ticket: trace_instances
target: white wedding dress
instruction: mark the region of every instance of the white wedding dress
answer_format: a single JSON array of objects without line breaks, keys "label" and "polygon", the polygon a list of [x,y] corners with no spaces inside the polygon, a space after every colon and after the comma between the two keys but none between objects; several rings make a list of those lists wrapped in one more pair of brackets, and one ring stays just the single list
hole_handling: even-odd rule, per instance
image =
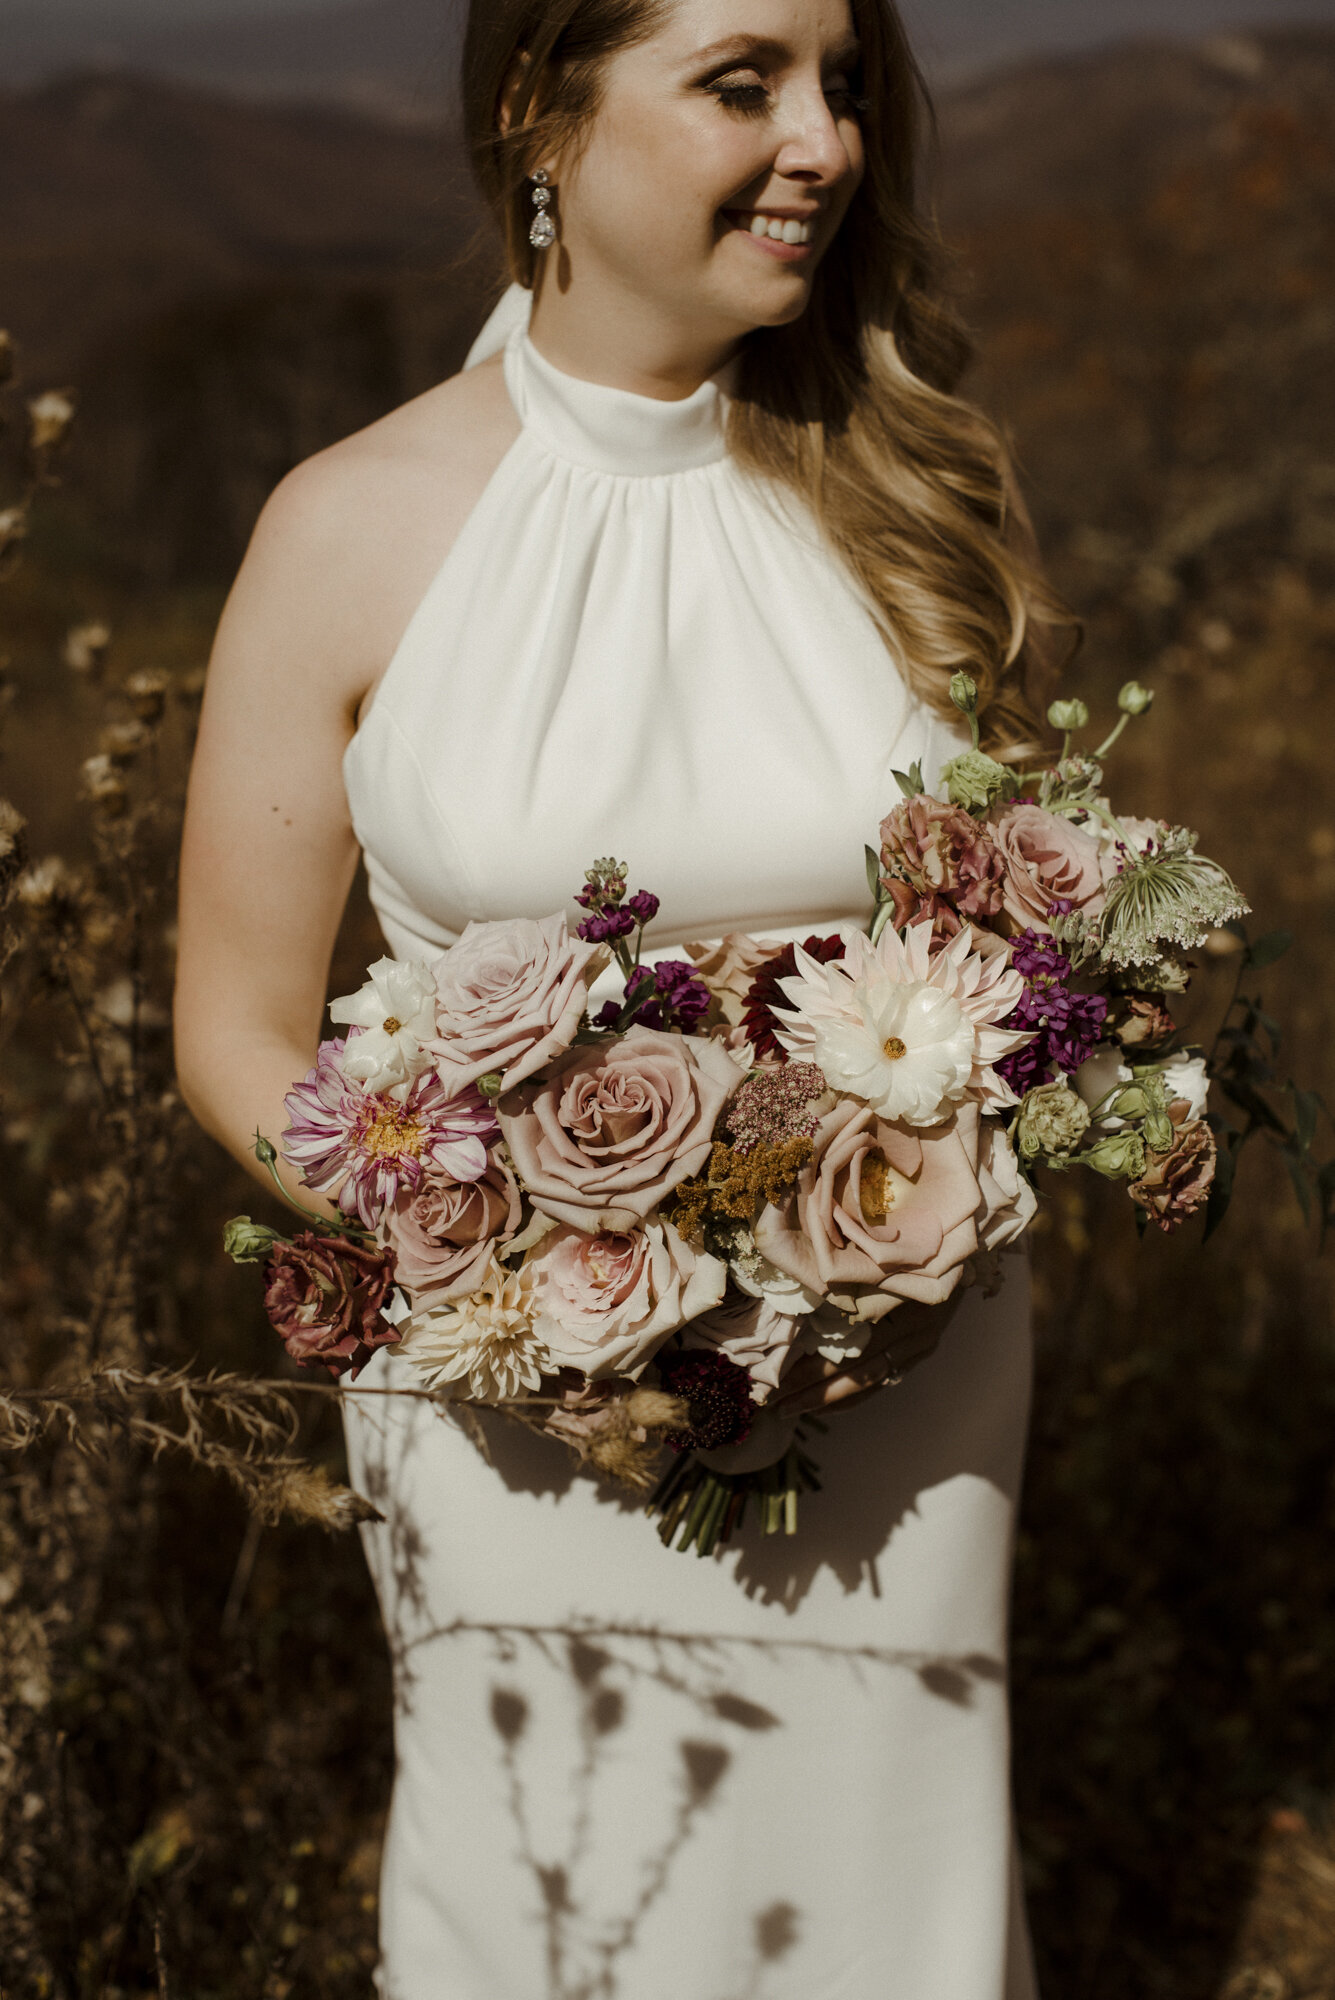
[{"label": "white wedding dress", "polygon": [[[762,1539],[753,1526],[711,1560],[665,1550],[634,1498],[579,1471],[561,1447],[490,1418],[490,1466],[457,1423],[421,1403],[348,1399],[351,1477],[387,1517],[365,1537],[396,1669],[397,1774],[382,1876],[380,1990],[387,2000],[1031,2000],[1034,1992],[1012,1840],[1006,1669],[1009,1563],[1029,1395],[1030,1339],[1025,1260],[1015,1256],[999,1296],[965,1295],[936,1352],[897,1387],[834,1419],[817,1444],[825,1490],[804,1500],[798,1537]],[[741,928],[791,938],[866,909],[863,847],[898,794],[891,773],[921,756],[929,782],[956,739],[907,694],[858,594],[799,513],[738,473],[725,452],[719,382],[678,403],[651,400],[563,375],[527,339],[522,293],[503,300],[472,359],[504,343],[506,380],[523,425],[419,608],[345,758],[348,796],[385,935],[397,956],[434,956],[471,920],[567,910],[590,862],[614,853],[663,904],[652,937],[661,947]],[[358,1386],[411,1384],[409,1364],[382,1349]]]}]

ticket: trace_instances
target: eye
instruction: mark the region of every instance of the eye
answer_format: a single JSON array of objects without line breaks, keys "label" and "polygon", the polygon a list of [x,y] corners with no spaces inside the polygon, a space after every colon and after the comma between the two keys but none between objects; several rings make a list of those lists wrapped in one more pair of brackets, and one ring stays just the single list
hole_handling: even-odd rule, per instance
[{"label": "eye", "polygon": [[724,107],[730,110],[751,115],[763,114],[769,107],[769,92],[767,86],[752,72],[731,72],[710,80],[706,87]]},{"label": "eye", "polygon": [[843,106],[846,110],[858,114],[865,113],[870,107],[869,99],[860,94],[860,83],[847,74],[839,73],[825,84],[825,95],[831,103]]}]

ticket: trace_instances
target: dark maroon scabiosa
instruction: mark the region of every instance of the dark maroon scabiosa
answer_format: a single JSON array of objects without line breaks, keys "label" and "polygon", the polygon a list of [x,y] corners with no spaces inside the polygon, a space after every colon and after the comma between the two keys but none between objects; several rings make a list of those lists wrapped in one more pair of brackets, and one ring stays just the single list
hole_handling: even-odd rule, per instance
[{"label": "dark maroon scabiosa", "polygon": [[996,1070],[1020,1097],[1054,1073],[1073,1074],[1103,1037],[1108,1014],[1107,997],[1071,991],[1072,966],[1069,957],[1050,938],[1026,929],[1011,941],[1011,961],[1027,982],[1021,1002],[1001,1025],[1008,1029],[1033,1031],[1035,1040],[997,1062]]},{"label": "dark maroon scabiosa", "polygon": [[[788,1006],[778,981],[796,974],[795,946],[790,942],[768,960],[757,973],[747,992],[742,1023],[757,1056],[786,1061],[788,1056],[774,1033],[778,1022],[773,1008]],[[842,938],[812,936],[803,941],[802,949],[822,964],[844,958],[846,949]]]},{"label": "dark maroon scabiosa", "polygon": [[816,1064],[790,1060],[780,1067],[757,1072],[746,1080],[728,1105],[724,1122],[738,1155],[746,1155],[758,1146],[779,1147],[794,1139],[814,1136],[819,1120],[814,1104],[828,1092],[828,1082]]},{"label": "dark maroon scabiosa", "polygon": [[720,1352],[704,1353],[694,1351],[665,1357],[660,1354],[658,1364],[660,1384],[667,1393],[681,1398],[688,1405],[689,1423],[686,1429],[664,1432],[666,1441],[676,1453],[713,1449],[742,1441],[750,1434],[754,1415],[750,1374]]},{"label": "dark maroon scabiosa", "polygon": [[288,1352],[299,1365],[326,1369],[334,1378],[350,1372],[355,1378],[377,1348],[397,1342],[401,1336],[382,1311],[393,1285],[393,1261],[383,1250],[365,1247],[349,1239],[305,1231],[290,1241],[276,1241],[264,1270],[266,1312]]}]

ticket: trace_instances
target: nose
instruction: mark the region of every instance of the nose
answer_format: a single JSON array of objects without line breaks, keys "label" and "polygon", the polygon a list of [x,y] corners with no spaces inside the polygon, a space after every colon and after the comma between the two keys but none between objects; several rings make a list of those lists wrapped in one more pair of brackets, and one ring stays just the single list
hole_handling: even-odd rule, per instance
[{"label": "nose", "polygon": [[848,146],[823,90],[819,85],[786,93],[787,126],[773,167],[783,177],[817,186],[831,187],[844,180],[853,168]]}]

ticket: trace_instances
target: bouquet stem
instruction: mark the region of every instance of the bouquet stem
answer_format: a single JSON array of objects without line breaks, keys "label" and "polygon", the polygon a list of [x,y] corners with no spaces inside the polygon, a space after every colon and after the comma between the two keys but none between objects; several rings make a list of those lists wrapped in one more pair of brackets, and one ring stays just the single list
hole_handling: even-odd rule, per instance
[{"label": "bouquet stem", "polygon": [[666,1472],[646,1504],[646,1513],[658,1517],[660,1541],[685,1553],[692,1548],[703,1558],[727,1543],[744,1520],[751,1497],[756,1496],[762,1534],[797,1534],[799,1495],[804,1491],[820,1491],[818,1468],[801,1443],[802,1428],[781,1459],[759,1470],[735,1474],[715,1472],[694,1453],[683,1453]]}]

